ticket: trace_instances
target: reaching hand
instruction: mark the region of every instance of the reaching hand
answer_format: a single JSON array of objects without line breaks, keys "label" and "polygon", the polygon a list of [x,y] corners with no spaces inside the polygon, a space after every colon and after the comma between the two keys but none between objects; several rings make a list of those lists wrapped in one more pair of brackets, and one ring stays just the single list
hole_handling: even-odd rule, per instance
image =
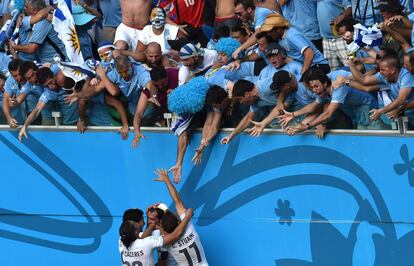
[{"label": "reaching hand", "polygon": [[200,148],[196,149],[195,155],[193,156],[192,161],[195,165],[199,165],[201,163],[203,151],[203,147],[198,147]]},{"label": "reaching hand", "polygon": [[283,109],[284,114],[277,116],[278,119],[280,124],[283,126],[281,127],[286,127],[290,121],[294,118],[294,116],[293,112],[289,112]]},{"label": "reaching hand", "polygon": [[77,123],[77,129],[82,135],[86,130],[86,126],[84,121],[82,120],[78,120]]},{"label": "reaching hand", "polygon": [[233,59],[237,60],[239,55],[239,54],[242,50],[239,46],[233,53],[232,55]]},{"label": "reaching hand", "polygon": [[118,133],[121,133],[121,138],[124,140],[126,140],[128,136],[129,128],[126,124],[125,126],[122,126],[118,131]]},{"label": "reaching hand", "polygon": [[90,85],[93,86],[97,86],[99,83],[100,82],[98,78],[93,78],[92,80],[91,78]]},{"label": "reaching hand", "polygon": [[16,119],[12,117],[12,119],[11,117],[8,121],[8,125],[11,127],[9,128],[17,128],[19,126],[17,121]]},{"label": "reaching hand", "polygon": [[138,132],[139,133],[135,133],[132,143],[132,148],[134,148],[134,149],[139,146],[141,138],[144,139],[145,139],[145,137],[142,133]]},{"label": "reaching hand", "polygon": [[255,137],[259,137],[263,131],[265,127],[265,126],[262,122],[258,122],[250,120],[252,121],[250,121],[254,126],[248,130],[250,136]]},{"label": "reaching hand", "polygon": [[221,140],[221,144],[229,144],[232,139],[233,138],[229,135],[225,137]]},{"label": "reaching hand", "polygon": [[97,76],[101,77],[101,78],[105,76],[106,76],[106,72],[107,70],[100,65],[99,64],[96,68],[96,72]]},{"label": "reaching hand", "polygon": [[28,137],[25,126],[23,126],[19,132],[18,137],[18,138],[21,143],[23,137],[24,135],[27,140],[28,138]]},{"label": "reaching hand", "polygon": [[168,182],[169,178],[168,173],[171,169],[167,172],[167,170],[158,168],[155,172],[155,173],[158,177],[152,180],[162,182],[165,182],[163,183]]},{"label": "reaching hand", "polygon": [[369,111],[370,115],[370,119],[375,120],[376,120],[381,116],[382,112],[383,109],[373,109]]},{"label": "reaching hand", "polygon": [[397,108],[387,113],[387,116],[392,119],[397,119],[402,111],[400,108]]},{"label": "reaching hand", "polygon": [[182,166],[180,165],[176,165],[172,167],[167,171],[169,172],[173,172],[173,178],[174,176],[173,182],[177,184],[181,181]]},{"label": "reaching hand", "polygon": [[76,92],[72,92],[74,93],[66,95],[64,97],[65,103],[69,105],[69,106],[78,101],[79,100],[78,96]]},{"label": "reaching hand", "polygon": [[316,135],[319,139],[323,139],[324,135],[326,131],[326,126],[321,124],[320,124],[316,126]]},{"label": "reaching hand", "polygon": [[299,124],[293,127],[288,127],[286,130],[288,135],[292,135],[291,136],[303,131],[307,130],[307,126],[305,124],[301,123],[299,123]]},{"label": "reaching hand", "polygon": [[238,60],[235,61],[229,64],[224,68],[227,70],[232,71],[236,70],[240,68],[240,61]]}]

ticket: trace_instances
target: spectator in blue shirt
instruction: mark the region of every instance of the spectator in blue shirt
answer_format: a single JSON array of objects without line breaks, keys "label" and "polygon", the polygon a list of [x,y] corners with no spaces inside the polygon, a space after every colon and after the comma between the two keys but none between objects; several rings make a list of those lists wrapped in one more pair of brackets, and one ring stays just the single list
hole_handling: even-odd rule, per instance
[{"label": "spectator in blue shirt", "polygon": [[12,128],[17,128],[19,124],[23,123],[25,116],[25,111],[22,105],[16,99],[21,97],[20,95],[22,86],[25,82],[24,77],[20,74],[19,69],[23,61],[16,59],[9,62],[8,68],[10,75],[7,79],[4,85],[4,93],[2,99],[2,108],[3,112],[8,124]]},{"label": "spectator in blue shirt", "polygon": [[65,90],[70,90],[75,87],[75,83],[73,79],[64,76],[62,71],[58,67],[54,66],[51,69],[47,67],[42,67],[37,71],[36,76],[38,81],[45,89],[34,109],[27,118],[19,133],[18,139],[21,141],[24,135],[28,139],[27,130],[28,126],[36,119],[44,108],[52,108],[52,104],[54,103],[58,109],[56,110],[61,112],[63,123],[65,125],[75,125],[78,119],[78,104],[70,104],[65,103],[64,94],[65,96]]},{"label": "spectator in blue shirt", "polygon": [[103,24],[102,37],[102,41],[109,41],[113,42],[114,40],[116,29],[120,24],[122,22],[121,17],[121,9],[120,5],[119,0],[101,0],[97,2],[99,2],[100,8],[102,12]]},{"label": "spectator in blue shirt", "polygon": [[380,23],[383,20],[381,15],[378,9],[374,8],[377,7],[379,1],[367,0],[351,0],[352,12],[353,17],[354,19],[362,24],[367,27],[370,27],[376,23]]},{"label": "spectator in blue shirt", "polygon": [[[52,62],[55,56],[59,56],[63,61],[66,57],[65,48],[62,41],[58,37],[58,35],[53,28],[53,26],[50,22],[45,19],[43,19],[33,25],[31,35],[28,44],[12,45],[12,48],[16,51],[34,55],[42,62]],[[26,3],[28,15],[34,16],[42,9],[46,8],[46,3],[42,0],[31,0]]]},{"label": "spectator in blue shirt", "polygon": [[339,70],[331,72],[328,76],[320,70],[316,68],[312,68],[305,76],[305,82],[314,93],[321,97],[330,97],[330,102],[321,114],[311,121],[307,123],[300,123],[296,126],[287,128],[287,133],[293,135],[299,132],[307,130],[316,126],[322,123],[328,122],[333,116],[338,109],[341,109],[353,122],[358,129],[383,129],[388,127],[381,121],[375,121],[370,118],[370,110],[377,108],[377,101],[370,94],[356,90],[344,84],[337,86],[332,85],[332,80],[336,80],[337,77],[341,75],[349,75],[349,72]]},{"label": "spectator in blue shirt", "polygon": [[4,91],[4,87],[6,79],[5,75],[2,73],[0,73],[0,108],[0,124],[4,124],[6,123],[6,119],[5,118],[2,110],[2,106]]},{"label": "spectator in blue shirt", "polygon": [[128,57],[124,55],[119,55],[115,60],[115,69],[106,74],[104,69],[98,66],[97,73],[105,85],[106,90],[112,95],[115,96],[121,94],[127,98],[128,100],[129,111],[131,115],[135,114],[136,108],[142,89],[145,88],[152,90],[154,89],[154,85],[152,84],[149,72],[140,65],[141,64],[132,63]]},{"label": "spectator in blue shirt", "polygon": [[303,73],[312,66],[315,66],[321,69],[326,73],[329,73],[330,69],[328,62],[317,48],[313,44],[313,43],[297,30],[290,26],[288,21],[284,18],[277,15],[272,14],[267,17],[265,22],[261,28],[261,32],[266,32],[273,40],[278,41],[281,46],[286,50],[288,56],[303,64],[302,73]]},{"label": "spectator in blue shirt", "polygon": [[[413,86],[414,88],[414,79],[412,74],[406,69],[401,66],[399,59],[397,56],[389,54],[384,56],[379,63],[379,72],[374,75],[364,75],[356,69],[355,65],[350,61],[349,65],[354,79],[365,86],[374,85],[380,85],[379,102],[379,109],[376,108],[371,111],[371,119],[376,120],[381,117],[384,122],[389,122],[390,112],[397,109],[404,104],[414,99]],[[410,120],[410,124],[414,124],[412,120],[413,115],[409,115]]]},{"label": "spectator in blue shirt", "polygon": [[351,6],[349,0],[317,0],[317,17],[318,19],[320,32],[323,39],[323,51],[324,55],[329,62],[331,69],[334,70],[339,67],[346,65],[346,61],[347,49],[345,41],[339,36],[334,34],[335,26],[346,18],[351,16],[352,14]]}]

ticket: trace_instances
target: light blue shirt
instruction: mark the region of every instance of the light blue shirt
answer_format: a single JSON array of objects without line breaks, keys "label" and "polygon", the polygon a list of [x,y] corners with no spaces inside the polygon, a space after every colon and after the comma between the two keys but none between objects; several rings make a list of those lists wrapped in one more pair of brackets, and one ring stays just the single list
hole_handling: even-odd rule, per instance
[{"label": "light blue shirt", "polygon": [[29,113],[33,111],[39,99],[43,93],[44,92],[44,88],[42,86],[38,85],[33,85],[32,83],[28,82],[27,82],[22,86],[21,91],[21,93],[23,93],[27,95],[26,98],[26,102],[27,110]]},{"label": "light blue shirt", "polygon": [[[357,90],[349,86],[344,85],[340,87],[332,90],[331,103],[340,103],[340,108],[345,114],[349,116],[354,123],[365,126],[369,125],[372,122],[369,118],[369,110],[379,107],[378,106],[376,99],[369,93]],[[332,81],[336,79],[339,75],[344,76],[348,76],[352,74],[349,71],[339,70],[338,71],[334,71],[328,74],[328,76]]]},{"label": "light blue shirt", "polygon": [[[4,91],[8,93],[10,97],[15,96],[19,96],[21,92],[21,87],[15,79],[11,76],[9,76],[6,80],[4,87]],[[10,108],[12,116],[17,120],[20,125],[24,122],[25,116],[24,114],[25,112],[23,103],[18,106]],[[3,101],[3,96],[1,100]]]},{"label": "light blue shirt", "polygon": [[311,40],[317,40],[321,38],[321,35],[319,31],[317,12],[317,4],[316,0],[290,0],[293,2],[295,11],[293,16],[290,21],[292,25],[296,28],[301,32],[302,32],[305,37]]},{"label": "light blue shirt", "polygon": [[11,60],[11,58],[4,53],[0,52],[0,71],[5,75],[9,72],[8,67],[8,65]]},{"label": "light blue shirt", "polygon": [[255,103],[250,106],[250,111],[255,112],[260,111],[258,110],[264,107],[275,106],[276,106],[277,102],[278,92],[271,89],[270,90],[270,85],[271,85],[273,81],[273,77],[270,77],[266,79],[258,80],[255,84],[258,90],[259,98]]},{"label": "light blue shirt", "polygon": [[331,27],[331,23],[335,18],[341,14],[341,12],[351,6],[349,0],[317,0],[317,18],[319,23],[319,27],[320,33],[323,38],[332,39],[337,39],[332,33]]},{"label": "light blue shirt", "polygon": [[279,43],[286,51],[288,56],[299,62],[303,64],[304,60],[303,52],[308,47],[312,49],[315,54],[313,60],[312,65],[317,64],[328,64],[328,62],[322,54],[313,44],[313,43],[297,30],[293,28],[288,28]]},{"label": "light blue shirt", "polygon": [[50,88],[45,88],[42,94],[39,99],[39,102],[43,102],[43,103],[47,104],[43,111],[42,110],[42,115],[46,115],[50,119],[51,111],[55,110],[55,106],[50,104],[49,102],[56,102],[57,107],[58,107],[57,111],[60,111],[62,115],[64,125],[70,125],[75,124],[79,117],[78,114],[78,103],[70,105],[66,104],[64,98],[65,93],[63,89],[53,90],[48,89]]},{"label": "light blue shirt", "polygon": [[2,0],[0,3],[0,17],[4,16],[4,15],[9,13],[13,10],[10,10],[10,8],[9,4],[10,0]]},{"label": "light blue shirt", "polygon": [[[380,23],[379,22],[383,21],[383,19],[378,9],[373,9],[372,4],[373,1],[374,3],[374,7],[377,6],[376,3],[378,1],[366,0],[351,0],[352,10],[352,14],[355,20],[359,21],[362,24],[368,27],[372,26],[376,22]],[[364,18],[364,12],[366,10],[365,20]],[[359,6],[357,6],[358,1],[359,2]]]},{"label": "light blue shirt", "polygon": [[62,54],[66,54],[64,46],[62,42],[58,37],[58,35],[53,28],[51,23],[44,19],[32,26],[32,34],[30,38],[30,43],[35,43],[39,45],[39,47],[36,52],[37,57],[39,58],[40,62],[52,62],[54,57],[60,53],[49,43],[52,42],[55,44],[56,48],[58,48]]},{"label": "light blue shirt", "polygon": [[[412,74],[406,69],[405,68],[401,68],[397,81],[393,83],[391,83],[384,78],[379,72],[374,75],[379,82],[381,87],[384,88],[384,87],[388,88],[388,92],[391,100],[395,100],[398,97],[400,90],[408,90],[411,92],[406,100],[406,102],[408,102],[414,99],[414,94],[412,89],[414,86],[414,79]],[[383,103],[380,98],[380,104],[384,104]]]},{"label": "light blue shirt", "polygon": [[298,82],[298,87],[297,91],[293,93],[294,98],[301,106],[305,106],[315,101],[320,104],[324,102],[324,100],[322,99],[316,94],[310,90],[305,87],[302,82]]},{"label": "light blue shirt", "polygon": [[122,21],[121,18],[121,9],[120,5],[119,0],[100,0],[99,2],[103,15],[103,26],[107,27],[111,27],[115,28],[119,26]]},{"label": "light blue shirt", "polygon": [[[32,29],[30,23],[30,16],[25,16],[22,20],[22,21],[19,32],[19,43],[20,45],[24,45],[29,44],[31,35],[32,33]],[[25,61],[39,61],[35,54],[29,54],[21,52],[18,52],[19,58]]]},{"label": "light blue shirt", "polygon": [[108,77],[113,83],[117,85],[124,96],[127,97],[129,105],[129,110],[133,115],[135,112],[136,106],[140,96],[142,90],[151,79],[148,71],[139,64],[132,64],[133,72],[131,80],[125,81],[117,71],[118,70],[114,69],[108,73]]}]

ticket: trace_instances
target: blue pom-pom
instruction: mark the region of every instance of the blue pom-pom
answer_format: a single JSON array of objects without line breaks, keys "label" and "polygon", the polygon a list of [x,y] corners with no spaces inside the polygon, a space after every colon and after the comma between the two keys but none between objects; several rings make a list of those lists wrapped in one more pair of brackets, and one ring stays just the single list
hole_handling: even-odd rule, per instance
[{"label": "blue pom-pom", "polygon": [[220,52],[224,53],[230,58],[234,51],[241,45],[240,42],[233,38],[229,37],[224,37],[226,38],[220,38],[216,44],[215,46],[215,50],[218,52]]},{"label": "blue pom-pom", "polygon": [[206,78],[201,76],[202,77],[196,77],[192,79],[187,83],[179,86],[170,93],[168,97],[168,109],[172,112],[179,114],[177,115],[194,114],[203,109],[205,102],[205,97],[207,92],[209,88]]}]

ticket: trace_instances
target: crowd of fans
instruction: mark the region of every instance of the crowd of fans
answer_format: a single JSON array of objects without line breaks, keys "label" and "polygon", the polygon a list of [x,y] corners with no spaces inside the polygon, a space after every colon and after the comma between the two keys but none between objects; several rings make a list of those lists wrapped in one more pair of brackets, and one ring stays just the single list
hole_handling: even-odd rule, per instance
[{"label": "crowd of fans", "polygon": [[283,128],[290,136],[315,127],[318,138],[323,136],[327,128],[384,130],[391,129],[395,119],[403,115],[408,117],[410,127],[414,127],[414,73],[413,2],[405,0],[226,0],[161,0],[152,2],[143,0],[65,0],[70,8],[75,26],[73,40],[85,60],[84,68],[90,70],[84,78],[76,80],[65,71],[64,61],[69,61],[64,42],[59,35],[53,22],[55,17],[59,17],[55,0],[0,0],[0,16],[5,26],[16,16],[17,36],[4,40],[0,33],[0,93],[2,109],[0,122],[20,130],[19,138],[27,137],[27,129],[30,124],[45,125],[55,124],[54,112],[60,112],[61,124],[75,125],[82,134],[88,126],[120,126],[122,137],[126,140],[129,126],[134,127],[132,146],[136,147],[144,136],[140,130],[141,126],[166,126],[164,113],[173,113],[172,129],[179,138],[176,165],[171,168],[176,182],[180,180],[182,160],[193,128],[203,127],[201,142],[192,160],[199,164],[204,149],[223,126],[235,129],[220,141],[226,145],[238,134],[248,128],[250,135],[259,136],[266,127]]}]

